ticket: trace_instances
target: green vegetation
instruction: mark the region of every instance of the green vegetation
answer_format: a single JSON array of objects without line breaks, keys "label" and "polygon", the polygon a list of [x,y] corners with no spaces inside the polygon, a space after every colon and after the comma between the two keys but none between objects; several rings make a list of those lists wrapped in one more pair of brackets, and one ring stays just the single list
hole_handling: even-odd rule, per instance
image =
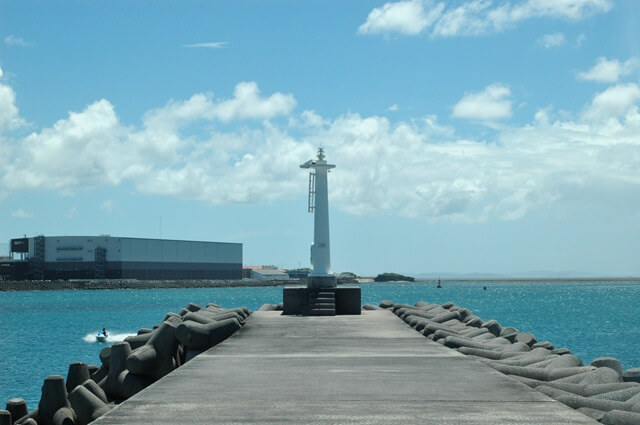
[{"label": "green vegetation", "polygon": [[384,273],[377,275],[374,279],[374,281],[378,282],[401,281],[408,281],[412,282],[415,281],[415,278],[395,273]]}]

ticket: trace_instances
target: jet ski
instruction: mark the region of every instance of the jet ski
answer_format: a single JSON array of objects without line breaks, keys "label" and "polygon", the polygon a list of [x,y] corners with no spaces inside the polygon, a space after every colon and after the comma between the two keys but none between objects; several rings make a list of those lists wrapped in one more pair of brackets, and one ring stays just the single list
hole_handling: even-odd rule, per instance
[{"label": "jet ski", "polygon": [[96,336],[96,341],[99,342],[106,342],[106,341],[108,337],[107,333],[104,331],[99,331],[97,335]]}]

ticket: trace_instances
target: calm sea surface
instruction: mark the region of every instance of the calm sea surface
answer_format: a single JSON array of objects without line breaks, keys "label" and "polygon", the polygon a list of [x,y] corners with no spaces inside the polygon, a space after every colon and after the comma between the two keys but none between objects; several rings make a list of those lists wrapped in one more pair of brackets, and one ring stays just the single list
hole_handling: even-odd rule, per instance
[{"label": "calm sea surface", "polygon": [[[0,292],[0,410],[11,397],[24,397],[30,410],[37,406],[42,382],[47,375],[58,374],[66,376],[69,363],[77,360],[99,365],[98,353],[106,344],[96,343],[93,336],[104,326],[119,340],[143,327],[151,327],[162,320],[168,311],[176,312],[191,302],[204,305],[212,301],[226,307],[246,306],[255,311],[264,303],[279,303],[282,299],[282,287],[252,287],[244,288],[130,290]],[[598,356],[614,356],[622,362],[623,368],[640,367],[640,327],[637,322],[640,311],[640,281],[622,282],[601,281],[597,282],[498,282],[444,281],[442,289],[436,289],[434,282],[362,284],[362,303],[378,304],[383,298],[399,303],[413,304],[421,300],[436,303],[451,301],[472,311],[485,320],[496,319],[503,325],[534,333],[540,341],[549,340],[557,347],[567,347],[587,364]]]}]

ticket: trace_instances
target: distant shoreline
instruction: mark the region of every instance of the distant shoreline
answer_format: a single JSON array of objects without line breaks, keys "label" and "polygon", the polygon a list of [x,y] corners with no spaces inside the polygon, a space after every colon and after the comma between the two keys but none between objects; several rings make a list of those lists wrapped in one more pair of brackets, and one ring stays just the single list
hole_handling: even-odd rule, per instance
[{"label": "distant shoreline", "polygon": [[[264,287],[307,284],[301,280],[281,280],[267,281],[251,279],[244,279],[240,280],[75,280],[35,281],[0,281],[0,292],[43,290],[103,290],[126,289],[177,289],[250,287]],[[612,281],[619,282],[640,282],[640,277],[631,277],[567,278],[502,278],[417,278],[414,282],[431,282],[436,283],[439,279],[442,283],[451,282],[582,282]],[[376,282],[371,278],[357,278],[358,283],[382,284],[390,282]]]},{"label": "distant shoreline", "polygon": [[576,282],[611,281],[640,281],[640,277],[568,277],[552,278],[554,277],[547,278],[533,277],[529,278],[525,277],[514,277],[516,278],[502,277],[495,278],[487,277],[476,278],[468,277],[447,277],[443,278],[416,278],[415,282],[436,282],[439,280],[443,282],[460,281],[466,281],[489,282],[493,281],[500,282],[506,282],[510,281],[521,282],[525,281],[540,282],[558,282],[572,281]]}]

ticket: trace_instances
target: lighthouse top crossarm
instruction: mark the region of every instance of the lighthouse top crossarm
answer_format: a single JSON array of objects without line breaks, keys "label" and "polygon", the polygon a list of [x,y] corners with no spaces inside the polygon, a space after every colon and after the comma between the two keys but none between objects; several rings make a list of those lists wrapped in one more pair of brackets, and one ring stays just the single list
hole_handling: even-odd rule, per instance
[{"label": "lighthouse top crossarm", "polygon": [[318,151],[317,159],[309,160],[299,167],[311,169],[310,188],[310,211],[314,211],[314,242],[311,248],[311,261],[313,268],[310,278],[309,286],[335,286],[335,275],[331,274],[330,254],[329,216],[328,211],[328,189],[327,176],[328,170],[337,167],[333,164],[328,164],[325,158],[324,150],[321,147]]}]

